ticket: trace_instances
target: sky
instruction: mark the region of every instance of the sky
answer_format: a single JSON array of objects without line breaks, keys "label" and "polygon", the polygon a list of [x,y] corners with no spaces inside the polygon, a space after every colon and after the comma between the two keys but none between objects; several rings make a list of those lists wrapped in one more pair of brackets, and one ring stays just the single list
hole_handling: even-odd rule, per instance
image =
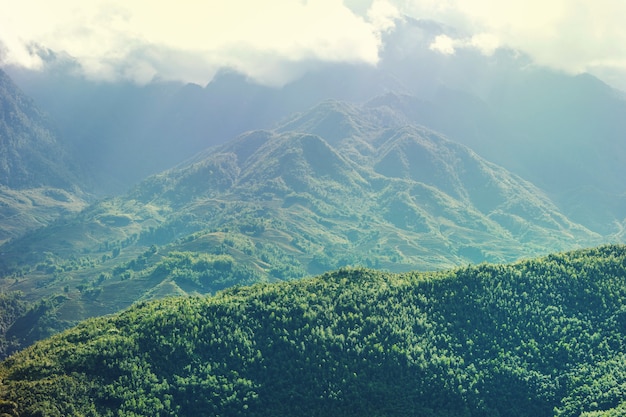
[{"label": "sky", "polygon": [[123,79],[143,84],[156,80],[177,80],[205,85],[221,67],[231,67],[259,82],[270,85],[281,85],[294,79],[310,68],[325,62],[360,62],[376,66],[383,46],[381,39],[385,32],[392,30],[402,16],[435,20],[455,28],[464,37],[442,36],[433,42],[430,48],[444,54],[453,54],[461,48],[476,48],[489,55],[499,46],[517,49],[529,55],[535,63],[571,73],[589,72],[617,87],[626,90],[626,7],[624,0],[398,0],[155,0],[150,2],[143,0],[0,0],[0,64],[43,70],[51,58],[72,60],[75,70],[90,78],[111,81]]}]

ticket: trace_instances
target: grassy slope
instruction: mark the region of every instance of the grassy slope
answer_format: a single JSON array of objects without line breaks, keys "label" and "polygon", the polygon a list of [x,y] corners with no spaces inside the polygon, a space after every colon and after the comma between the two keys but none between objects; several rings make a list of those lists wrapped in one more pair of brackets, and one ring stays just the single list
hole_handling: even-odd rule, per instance
[{"label": "grassy slope", "polygon": [[436,273],[391,274],[361,269],[347,269],[296,282],[238,287],[207,298],[175,298],[139,304],[117,315],[91,320],[18,353],[2,364],[1,410],[19,410],[20,415],[147,415],[437,415],[577,416],[588,411],[594,416],[619,411],[623,400],[626,323],[626,246],[605,246],[600,248],[561,254],[504,265],[486,264]]}]

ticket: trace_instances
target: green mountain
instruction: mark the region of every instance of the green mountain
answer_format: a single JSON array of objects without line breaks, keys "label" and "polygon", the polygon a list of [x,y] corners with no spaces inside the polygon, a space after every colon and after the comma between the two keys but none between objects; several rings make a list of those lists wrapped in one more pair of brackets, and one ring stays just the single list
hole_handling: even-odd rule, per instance
[{"label": "green mountain", "polygon": [[31,71],[7,68],[18,83],[52,117],[64,140],[72,144],[73,156],[91,170],[97,185],[88,191],[100,196],[125,192],[149,175],[168,169],[208,147],[220,145],[246,131],[258,129],[272,129],[277,121],[329,99],[362,103],[371,101],[375,107],[388,106],[395,118],[402,117],[408,122],[425,126],[467,146],[489,161],[497,164],[540,187],[568,218],[616,241],[625,240],[626,194],[622,179],[626,173],[626,155],[623,139],[626,128],[626,102],[624,94],[589,74],[573,76],[538,66],[524,52],[500,48],[487,55],[475,48],[458,48],[455,54],[442,54],[430,47],[442,34],[456,40],[469,36],[437,22],[405,18],[396,20],[396,26],[382,35],[380,60],[377,66],[341,63],[320,63],[297,79],[279,88],[257,85],[245,76],[228,69],[222,70],[205,86],[160,82],[139,86],[129,83],[99,83],[77,76],[71,63],[57,57],[48,62],[48,71]]},{"label": "green mountain", "polygon": [[86,206],[84,194],[79,190],[78,168],[72,165],[72,161],[62,143],[58,141],[51,123],[30,98],[24,95],[6,74],[0,69],[0,242],[19,236],[25,232],[48,224],[63,214],[79,211]]},{"label": "green mountain", "polygon": [[480,264],[440,272],[395,274],[363,269],[347,269],[293,282],[233,288],[210,297],[182,297],[138,304],[116,315],[92,319],[14,355],[0,365],[0,412],[8,416],[178,416],[182,415],[423,416],[615,416],[624,414],[625,360],[626,246],[606,246],[554,255],[504,265]]},{"label": "green mountain", "polygon": [[622,179],[626,158],[621,139],[626,128],[626,101],[623,94],[589,75],[566,77],[535,67],[503,79],[494,76],[491,87],[480,95],[444,86],[428,97],[406,94],[388,93],[370,100],[373,106],[387,106],[413,123],[425,125],[469,147],[490,161],[498,164],[530,181],[544,190],[568,217],[592,230],[606,235],[615,234],[623,240],[623,221],[626,211]]},{"label": "green mountain", "polygon": [[8,346],[25,346],[85,318],[119,311],[135,302],[172,295],[207,294],[237,284],[296,279],[347,266],[374,267],[391,271],[430,270],[486,261],[507,262],[526,257],[598,244],[600,237],[563,216],[542,191],[522,179],[485,160],[467,148],[423,127],[407,125],[386,108],[367,108],[331,101],[293,118],[274,131],[252,131],[164,173],[148,178],[126,195],[98,202],[76,216],[68,217],[2,246],[0,290],[17,294],[31,306],[26,319],[15,321],[4,334]]}]

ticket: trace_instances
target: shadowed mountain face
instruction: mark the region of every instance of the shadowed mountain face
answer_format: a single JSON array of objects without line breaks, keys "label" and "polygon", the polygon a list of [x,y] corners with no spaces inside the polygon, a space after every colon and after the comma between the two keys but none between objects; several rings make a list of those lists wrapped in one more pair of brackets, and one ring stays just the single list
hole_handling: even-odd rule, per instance
[{"label": "shadowed mountain face", "polygon": [[76,174],[72,172],[67,154],[57,140],[51,124],[30,98],[24,95],[6,74],[0,69],[0,184],[15,189],[33,188],[44,186],[49,186],[71,190],[76,187],[77,179]]},{"label": "shadowed mountain face", "polygon": [[24,95],[5,73],[0,69],[0,242],[19,236],[27,231],[48,224],[63,214],[78,211],[85,206],[80,188],[83,182],[79,181],[78,168],[72,161],[63,144],[58,141],[52,125],[31,99]]}]

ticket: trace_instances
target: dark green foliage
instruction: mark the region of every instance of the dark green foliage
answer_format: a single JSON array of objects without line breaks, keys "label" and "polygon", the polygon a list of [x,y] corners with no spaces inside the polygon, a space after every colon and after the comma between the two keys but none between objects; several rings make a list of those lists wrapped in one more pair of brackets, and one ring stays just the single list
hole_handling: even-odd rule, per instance
[{"label": "dark green foliage", "polygon": [[26,312],[27,308],[26,304],[23,299],[23,294],[18,292],[12,292],[8,293],[0,293],[0,335],[2,336],[0,340],[0,357],[6,357],[6,355],[12,352],[18,346],[20,342],[11,337],[7,337],[7,332],[15,321],[17,319]]},{"label": "dark green foliage", "polygon": [[4,312],[0,318],[0,332],[5,332],[15,318],[20,316],[25,311],[25,304],[23,300],[23,294],[18,292],[11,292],[7,293],[0,293],[0,311]]},{"label": "dark green foliage", "polygon": [[[508,265],[479,265],[445,272],[393,274],[361,269],[347,269],[296,282],[237,287],[207,298],[174,298],[139,304],[121,314],[91,320],[18,353],[3,363],[0,410],[17,410],[20,416],[51,415],[129,416],[229,415],[378,416],[577,416],[585,412],[587,417],[623,415],[626,384],[626,310],[626,246],[606,246],[595,249],[559,254]],[[213,258],[212,262],[228,270],[228,259]],[[189,258],[190,269],[204,260]]]},{"label": "dark green foliage", "polygon": [[250,284],[261,280],[259,274],[244,266],[238,265],[230,255],[219,255],[201,254],[189,252],[173,252],[157,263],[150,273],[150,277],[167,277],[181,284],[190,283],[202,288],[204,292],[213,292],[231,286],[239,284]]},{"label": "dark green foliage", "polygon": [[6,340],[10,342],[8,351],[5,353],[10,353],[24,346],[28,346],[38,340],[43,339],[52,335],[71,326],[73,324],[59,320],[56,316],[56,310],[65,300],[65,296],[57,296],[42,300],[26,308],[26,303],[22,303],[18,314],[10,322],[11,325],[3,333]]}]

